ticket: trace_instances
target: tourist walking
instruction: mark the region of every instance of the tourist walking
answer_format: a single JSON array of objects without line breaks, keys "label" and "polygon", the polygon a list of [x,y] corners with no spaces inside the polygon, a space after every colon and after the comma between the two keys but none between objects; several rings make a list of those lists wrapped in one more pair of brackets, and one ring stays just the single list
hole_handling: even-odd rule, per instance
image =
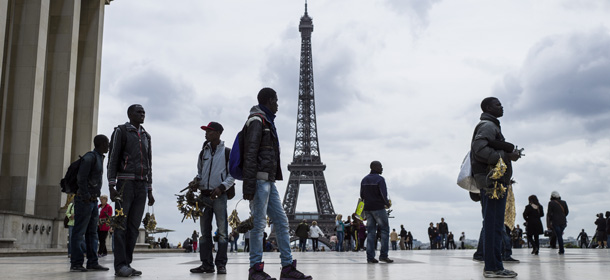
[{"label": "tourist walking", "polygon": [[392,250],[397,250],[398,232],[397,234],[396,229],[392,229],[394,230],[390,233],[390,241],[392,246]]},{"label": "tourist walking", "polygon": [[339,252],[343,252],[343,246],[345,229],[345,225],[342,220],[342,215],[338,214],[336,217],[335,225],[337,238],[336,251]]},{"label": "tourist walking", "polygon": [[559,247],[559,254],[563,255],[565,251],[564,249],[563,234],[564,230],[567,225],[567,218],[566,218],[569,213],[568,205],[563,199],[562,201],[560,195],[557,191],[553,191],[547,208],[547,228],[552,229],[557,239]]},{"label": "tourist walking", "polygon": [[526,234],[528,243],[532,245],[533,250],[532,250],[531,254],[538,255],[540,246],[539,240],[539,236],[543,233],[543,226],[540,218],[544,216],[543,206],[540,204],[536,195],[530,195],[528,198],[528,202],[523,213],[523,217],[525,221],[526,227]]},{"label": "tourist walking", "polygon": [[301,252],[306,252],[307,242],[308,237],[310,229],[310,228],[305,219],[302,220],[302,221],[297,227],[295,231],[295,236],[299,238],[299,248]]},{"label": "tourist walking", "polygon": [[602,212],[596,215],[598,217],[595,223],[597,227],[596,230],[596,238],[599,248],[606,248],[607,246],[607,234],[606,230],[607,224],[606,218],[605,220]]},{"label": "tourist walking", "polygon": [[98,205],[99,211],[99,220],[100,222],[98,228],[99,247],[98,252],[98,257],[105,257],[108,253],[106,245],[106,240],[108,236],[110,228],[110,219],[113,214],[113,209],[111,205],[107,203],[108,201],[108,195],[100,195],[100,204]]},{"label": "tourist walking", "polygon": [[318,247],[319,237],[324,235],[324,233],[322,231],[318,226],[317,221],[313,221],[312,224],[312,225],[309,229],[309,235],[312,241],[312,248],[314,252],[317,252],[318,251]]}]

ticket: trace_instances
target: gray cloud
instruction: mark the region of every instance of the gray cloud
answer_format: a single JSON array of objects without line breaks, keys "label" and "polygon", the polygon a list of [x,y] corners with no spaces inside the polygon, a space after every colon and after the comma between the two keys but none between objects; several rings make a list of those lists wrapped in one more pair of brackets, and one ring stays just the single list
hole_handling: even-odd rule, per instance
[{"label": "gray cloud", "polygon": [[392,8],[395,13],[407,15],[409,19],[413,25],[413,31],[414,35],[418,35],[422,30],[428,27],[429,23],[429,13],[433,6],[434,5],[439,3],[443,0],[387,0],[386,4]]},{"label": "gray cloud", "polygon": [[590,120],[587,126],[591,129],[599,129],[610,120],[607,109],[610,105],[610,81],[607,76],[610,71],[610,35],[607,29],[599,28],[591,31],[547,37],[531,48],[520,71],[506,75],[496,88],[494,93],[504,100],[512,100],[516,113],[525,118],[537,117],[550,114],[566,115],[577,118]]}]

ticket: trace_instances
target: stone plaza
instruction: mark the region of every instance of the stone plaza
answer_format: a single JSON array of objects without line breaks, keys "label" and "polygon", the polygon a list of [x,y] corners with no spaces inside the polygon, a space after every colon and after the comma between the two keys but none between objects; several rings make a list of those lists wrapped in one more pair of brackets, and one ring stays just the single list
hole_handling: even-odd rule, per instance
[{"label": "stone plaza", "polygon": [[[298,260],[298,269],[318,280],[346,279],[484,279],[482,274],[483,264],[472,260],[473,250],[417,250],[413,251],[390,251],[390,258],[395,259],[394,263],[367,264],[365,252],[293,252],[293,258]],[[538,256],[531,255],[529,249],[513,249],[513,256],[521,263],[506,263],[505,268],[516,271],[520,275],[515,279],[606,279],[610,262],[610,249],[567,249],[565,255],[558,255],[556,250],[543,248]],[[150,279],[247,279],[249,262],[247,253],[229,253],[229,261],[227,267],[228,275],[206,274],[191,274],[189,269],[200,265],[199,254],[178,252],[164,253],[161,249],[150,253],[135,253],[132,266],[143,271],[143,275],[135,278]],[[0,258],[0,270],[4,279],[115,279],[113,270],[102,272],[69,272],[69,261],[66,255],[20,256],[5,256]],[[265,271],[279,279],[279,253],[264,253]],[[100,259],[100,264],[112,268],[113,259],[112,254]]]}]

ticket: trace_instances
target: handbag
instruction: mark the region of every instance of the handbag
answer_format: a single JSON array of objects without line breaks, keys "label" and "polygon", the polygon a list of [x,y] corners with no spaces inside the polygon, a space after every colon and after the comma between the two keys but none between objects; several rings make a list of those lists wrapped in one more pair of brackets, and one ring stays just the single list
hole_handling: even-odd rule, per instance
[{"label": "handbag", "polygon": [[480,190],[477,188],[475,179],[472,173],[471,163],[470,156],[470,151],[468,151],[461,165],[457,180],[457,185],[466,190],[473,193],[480,193]]},{"label": "handbag", "polygon": [[69,219],[66,215],[64,218],[64,223],[63,221],[64,227],[65,228],[69,228]]}]

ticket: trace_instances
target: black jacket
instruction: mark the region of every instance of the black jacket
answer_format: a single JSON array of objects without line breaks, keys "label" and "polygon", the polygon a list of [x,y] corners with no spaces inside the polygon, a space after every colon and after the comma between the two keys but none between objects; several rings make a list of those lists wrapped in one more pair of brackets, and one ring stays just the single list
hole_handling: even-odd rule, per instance
[{"label": "black jacket", "polygon": [[439,223],[439,230],[440,234],[447,234],[449,233],[448,226],[446,222],[443,222]]},{"label": "black jacket", "polygon": [[595,222],[595,223],[597,226],[596,230],[598,231],[602,231],[602,232],[606,230],[607,223],[606,219],[602,217],[598,217],[598,218]]},{"label": "black jacket", "polygon": [[480,189],[490,186],[493,182],[492,180],[487,178],[488,173],[497,163],[500,157],[508,167],[505,173],[498,181],[508,185],[512,176],[512,167],[511,162],[504,150],[490,142],[505,142],[505,139],[501,132],[500,123],[498,119],[489,113],[482,113],[480,118],[481,122],[477,126],[473,134],[473,138],[471,144],[471,164],[473,175],[477,183],[477,187]]},{"label": "black jacket", "polygon": [[277,135],[273,131],[272,123],[263,111],[257,106],[252,107],[246,126],[246,131],[244,141],[243,160],[243,194],[254,194],[256,189],[256,180],[274,181],[283,179],[280,164],[280,157],[279,140]]},{"label": "black jacket", "polygon": [[139,130],[129,123],[116,127],[111,138],[108,163],[108,180],[110,184],[116,184],[117,180],[142,180],[152,184],[152,162],[151,137],[141,125]]},{"label": "black jacket", "polygon": [[101,193],[103,170],[103,164],[104,156],[96,150],[86,153],[83,157],[77,175],[77,179],[78,189],[77,193],[87,200],[91,197],[99,197]]},{"label": "black jacket", "polygon": [[544,230],[543,226],[540,218],[544,216],[544,210],[541,204],[540,206],[539,204],[538,209],[534,209],[529,203],[525,208],[523,213],[523,217],[526,222],[526,232],[531,235],[538,235],[543,234]]},{"label": "black jacket", "polygon": [[566,202],[562,200],[558,199],[556,200],[551,200],[548,205],[547,212],[547,227],[558,226],[567,226],[567,221],[566,216],[570,213]]}]

